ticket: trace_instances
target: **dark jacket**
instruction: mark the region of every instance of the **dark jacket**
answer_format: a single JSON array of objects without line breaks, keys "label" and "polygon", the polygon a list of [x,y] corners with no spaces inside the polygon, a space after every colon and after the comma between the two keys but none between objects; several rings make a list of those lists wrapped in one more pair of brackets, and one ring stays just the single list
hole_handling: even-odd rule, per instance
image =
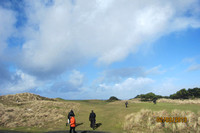
[{"label": "dark jacket", "polygon": [[96,116],[97,115],[93,112],[91,112],[89,118],[90,121],[95,120]]},{"label": "dark jacket", "polygon": [[68,115],[68,119],[70,120],[70,116],[75,116],[74,112],[72,111],[74,110],[71,110]]}]

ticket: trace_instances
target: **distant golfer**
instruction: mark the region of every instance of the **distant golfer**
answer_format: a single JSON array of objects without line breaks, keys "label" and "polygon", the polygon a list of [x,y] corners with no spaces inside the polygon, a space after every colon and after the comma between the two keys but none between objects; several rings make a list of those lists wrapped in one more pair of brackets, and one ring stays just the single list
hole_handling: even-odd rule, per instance
[{"label": "distant golfer", "polygon": [[153,100],[154,105],[155,104],[156,104],[157,99],[155,97]]},{"label": "distant golfer", "polygon": [[70,112],[68,114],[68,123],[69,125],[70,121],[71,116],[75,116],[74,112],[72,111],[74,110],[70,110]]},{"label": "distant golfer", "polygon": [[125,105],[127,109],[128,106],[128,102],[126,100]]},{"label": "distant golfer", "polygon": [[76,133],[75,129],[76,125],[75,117],[74,116],[70,116],[70,133]]},{"label": "distant golfer", "polygon": [[89,117],[89,121],[91,122],[90,127],[94,129],[93,130],[95,129],[95,125],[96,119],[95,121],[96,115],[93,111],[94,110],[92,110]]}]

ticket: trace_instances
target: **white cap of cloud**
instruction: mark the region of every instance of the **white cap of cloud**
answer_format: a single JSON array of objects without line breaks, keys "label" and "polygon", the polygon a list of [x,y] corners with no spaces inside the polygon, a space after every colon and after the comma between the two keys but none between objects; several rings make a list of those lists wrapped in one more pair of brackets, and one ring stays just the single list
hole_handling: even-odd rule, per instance
[{"label": "white cap of cloud", "polygon": [[[28,23],[24,33],[28,41],[23,46],[22,53],[23,51],[23,58],[22,62],[24,67],[28,69],[34,69],[37,71],[43,71],[47,72],[57,70],[63,71],[89,58],[97,58],[97,64],[110,64],[114,62],[122,60],[128,56],[131,53],[137,52],[138,48],[146,42],[157,39],[159,37],[172,32],[177,31],[191,27],[196,28],[200,26],[200,23],[197,16],[198,11],[197,0],[181,0],[175,1],[171,0],[167,1],[154,0],[150,1],[149,0],[137,1],[98,1],[90,0],[86,1],[78,0],[73,4],[68,1],[54,1],[54,5],[47,6],[41,2],[35,1],[27,1],[30,5],[27,10],[28,19]],[[190,13],[189,17],[185,14],[189,12]]]}]

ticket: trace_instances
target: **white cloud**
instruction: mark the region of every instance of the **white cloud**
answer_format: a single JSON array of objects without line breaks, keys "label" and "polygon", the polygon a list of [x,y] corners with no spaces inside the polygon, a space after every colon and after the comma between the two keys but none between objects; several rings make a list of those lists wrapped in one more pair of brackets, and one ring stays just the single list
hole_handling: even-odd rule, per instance
[{"label": "white cloud", "polygon": [[80,71],[75,70],[74,69],[72,73],[69,77],[69,83],[73,84],[74,86],[81,87],[83,85],[84,79],[84,75],[79,72]]},{"label": "white cloud", "polygon": [[200,70],[200,64],[193,64],[186,70],[189,71],[195,71]]},{"label": "white cloud", "polygon": [[[97,58],[97,63],[101,65],[106,64],[110,64],[114,62],[123,60],[125,58],[131,53],[137,52],[143,42],[159,38],[159,37],[172,32],[177,31],[191,27],[195,28],[199,27],[199,21],[196,16],[198,11],[196,6],[197,0],[171,1],[162,1],[156,0],[150,1],[146,0],[142,1],[98,1],[91,0],[85,1],[77,0],[74,5],[68,1],[61,0],[59,1],[54,1],[53,6],[47,6],[41,2],[35,1],[27,1],[30,6],[26,10],[28,19],[28,23],[24,33],[27,41],[23,46],[22,53],[23,51],[22,65],[27,69],[34,72],[44,72],[49,73],[56,70],[59,73],[76,65],[89,58]],[[184,15],[188,12],[190,12],[190,16],[188,17]]]},{"label": "white cloud", "polygon": [[161,66],[162,65],[157,65],[159,66],[156,66],[146,71],[146,75],[151,75],[154,74],[152,75],[158,74],[162,74],[166,72],[165,70],[160,70]]},{"label": "white cloud", "polygon": [[103,83],[101,85],[100,83],[96,93],[98,93],[103,94],[103,93],[107,95],[107,94],[116,96],[120,98],[133,98],[135,95],[140,94],[144,92],[148,92],[148,91],[153,88],[151,87],[154,82],[154,80],[149,78],[143,78],[141,77],[137,78],[128,78],[123,81],[124,82],[113,84],[115,85],[107,85]]},{"label": "white cloud", "polygon": [[7,46],[6,40],[13,34],[14,30],[15,30],[14,25],[16,21],[15,15],[13,11],[6,9],[4,9],[0,7],[0,57],[4,50]]},{"label": "white cloud", "polygon": [[175,83],[178,81],[179,81],[179,79],[171,77],[169,78],[166,77],[162,79],[155,82],[155,84],[153,86],[154,90],[153,88],[152,90],[155,94],[165,96],[169,96],[171,94],[175,93],[182,88],[181,87],[181,86]]},{"label": "white cloud", "polygon": [[1,84],[1,88],[3,89],[0,90],[2,94],[18,93],[21,92],[28,92],[33,90],[37,88],[36,87],[40,86],[42,83],[35,78],[35,77],[25,73],[20,70],[16,70],[15,75],[14,73],[11,77],[11,80],[5,84]]},{"label": "white cloud", "polygon": [[[200,12],[198,2],[198,0],[170,0],[166,1],[154,0],[130,1],[98,0],[77,0],[73,5],[71,1],[61,0],[56,0],[49,5],[44,1],[31,1],[27,0],[25,10],[27,21],[17,30],[17,34],[24,37],[25,41],[20,52],[16,54],[21,56],[13,56],[14,64],[21,69],[14,75],[20,78],[14,82],[10,82],[5,87],[9,92],[20,91],[27,91],[39,86],[44,86],[45,81],[38,82],[40,78],[46,77],[54,83],[55,90],[57,86],[68,91],[70,87],[75,90],[83,87],[84,75],[78,71],[74,70],[67,80],[58,81],[57,83],[51,79],[53,74],[57,75],[68,70],[73,70],[74,66],[78,66],[89,59],[96,59],[96,63],[101,65],[110,64],[124,59],[131,53],[136,53],[145,43],[156,39],[172,32],[190,28],[200,28],[199,16]],[[105,89],[115,93],[121,96],[130,95],[135,91],[144,90],[149,87],[154,81],[148,78],[144,78],[149,74],[161,74],[165,71],[160,70],[161,66],[157,66],[147,71],[139,68],[140,72],[136,74],[135,69],[130,69],[130,73],[123,69],[115,75],[115,71],[111,71],[111,77],[117,77],[121,78],[119,84],[110,85],[103,83],[99,87],[102,94]],[[8,55],[4,50],[7,46],[6,41],[12,34],[16,30],[14,26],[16,21],[17,12],[8,10],[0,7],[0,56],[2,52]],[[131,78],[131,74],[138,76],[143,76],[143,78]],[[10,75],[2,72],[4,69],[0,72],[8,76],[8,81]],[[190,69],[198,69],[198,65]],[[105,76],[100,80],[104,82]],[[124,90],[127,93],[123,94]],[[35,76],[30,75],[35,74]]]},{"label": "white cloud", "polygon": [[152,79],[148,78],[135,78],[137,79],[131,78],[126,79],[124,82],[123,82],[120,84],[115,84],[113,88],[115,91],[115,89],[118,90],[127,90],[138,89],[142,89],[140,88],[144,89],[145,86],[150,84],[154,82]]},{"label": "white cloud", "polygon": [[166,70],[163,70],[161,69],[162,65],[158,65],[158,66],[153,67],[149,69],[145,69],[144,67],[128,67],[118,68],[114,68],[105,70],[100,74],[103,75],[94,81],[94,87],[96,84],[103,83],[113,83],[120,82],[127,78],[131,77],[136,78],[143,77],[147,77],[151,75],[158,75],[162,74],[166,72]]},{"label": "white cloud", "polygon": [[74,70],[68,75],[69,74],[65,75],[66,74],[59,76],[55,79],[50,80],[49,83],[50,83],[48,87],[45,87],[45,86],[40,89],[41,92],[47,92],[47,91],[51,93],[53,92],[60,93],[72,92],[74,93],[79,92],[84,90],[83,85],[85,85],[85,78],[84,73],[83,75],[80,71]]},{"label": "white cloud", "polygon": [[185,58],[181,61],[184,63],[194,63],[195,62],[195,58]]},{"label": "white cloud", "polygon": [[104,70],[102,73],[102,77],[101,77],[98,79],[100,83],[101,82],[119,82],[125,78],[132,77],[140,77],[145,76],[145,73],[142,67],[127,67],[123,68],[119,68]]},{"label": "white cloud", "polygon": [[183,59],[183,61],[181,62],[186,63],[190,65],[186,70],[187,72],[196,71],[200,70],[200,64],[196,62],[198,62],[198,57],[194,57],[192,58],[187,58]]}]

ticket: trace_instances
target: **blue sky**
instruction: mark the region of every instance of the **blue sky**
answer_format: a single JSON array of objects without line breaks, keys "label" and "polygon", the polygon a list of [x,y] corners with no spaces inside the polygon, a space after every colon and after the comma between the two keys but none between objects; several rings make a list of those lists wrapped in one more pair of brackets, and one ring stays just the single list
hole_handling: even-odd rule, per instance
[{"label": "blue sky", "polygon": [[141,94],[152,92],[159,95],[168,96],[183,88],[189,88],[200,87],[199,81],[200,67],[200,4],[199,0],[170,0],[166,1],[154,0],[127,1],[101,0],[43,0],[39,1],[27,0],[0,0],[0,95],[13,94],[27,92],[33,93],[52,98],[60,97],[66,99],[107,99],[111,96],[115,96],[121,99],[129,99]]}]

